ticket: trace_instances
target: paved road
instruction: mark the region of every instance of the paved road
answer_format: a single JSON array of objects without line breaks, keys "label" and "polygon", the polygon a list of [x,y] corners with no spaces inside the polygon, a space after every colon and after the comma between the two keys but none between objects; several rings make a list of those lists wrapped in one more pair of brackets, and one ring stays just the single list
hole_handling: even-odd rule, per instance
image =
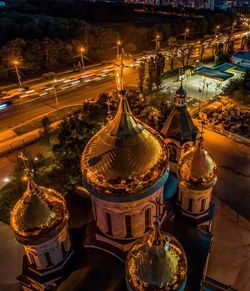
[{"label": "paved road", "polygon": [[[15,126],[23,122],[25,122],[39,115],[50,111],[56,108],[56,104],[54,96],[42,101],[39,100],[29,103],[14,106],[12,110],[5,112],[0,113],[0,130],[4,130]],[[83,103],[83,101],[89,98],[96,98],[103,92],[107,92],[115,89],[115,82],[114,78],[109,78],[108,80],[104,80],[90,85],[85,86],[68,93],[58,96],[59,106],[62,106]],[[129,69],[125,76],[126,82],[130,85],[135,85],[136,81],[137,71],[134,69]]]},{"label": "paved road", "polygon": [[205,146],[215,161],[218,167],[218,181],[214,188],[216,196],[222,201],[250,221],[250,147],[232,140],[219,134],[204,129],[205,133],[204,136],[205,142]]}]

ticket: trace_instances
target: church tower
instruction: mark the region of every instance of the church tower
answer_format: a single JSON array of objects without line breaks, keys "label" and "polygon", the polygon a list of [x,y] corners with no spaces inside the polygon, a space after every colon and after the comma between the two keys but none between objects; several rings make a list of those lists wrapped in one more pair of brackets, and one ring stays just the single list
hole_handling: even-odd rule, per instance
[{"label": "church tower", "polygon": [[217,180],[217,169],[216,165],[214,161],[209,154],[205,149],[203,143],[203,139],[202,135],[201,135],[196,145],[191,148],[181,159],[179,165],[179,178],[180,182],[179,184],[178,203],[181,209],[181,211],[185,216],[189,217],[198,222],[200,220],[204,221],[209,220],[209,212],[211,204],[211,196],[213,187]]},{"label": "church tower", "polygon": [[187,109],[186,102],[187,91],[183,89],[182,82],[180,88],[176,92],[175,100],[175,104],[161,131],[161,133],[164,138],[168,148],[169,152],[169,159],[170,171],[176,175],[178,171],[178,163],[182,156],[188,149],[194,145],[198,132],[197,128],[194,124],[190,115]]},{"label": "church tower", "polygon": [[121,58],[120,69],[116,74],[117,80],[117,87],[120,100],[118,109],[114,118],[108,122],[106,126],[93,136],[86,146],[82,155],[81,166],[83,177],[83,183],[89,192],[91,197],[93,213],[93,222],[89,226],[88,238],[85,243],[86,247],[100,248],[124,260],[126,251],[131,247],[135,240],[143,236],[150,228],[155,216],[159,217],[160,223],[164,220],[166,213],[164,206],[163,195],[163,188],[169,174],[167,148],[165,142],[157,132],[134,117],[131,111],[126,97],[126,93],[123,89],[123,64]]},{"label": "church tower", "polygon": [[144,237],[136,242],[128,253],[125,266],[127,287],[128,291],[155,290],[155,291],[172,290],[183,291],[185,290],[187,275],[187,260],[185,252],[178,240],[174,236],[169,233],[164,233],[160,231],[158,222],[156,220],[152,231]]},{"label": "church tower", "polygon": [[[30,170],[26,168],[25,171],[24,180],[27,181],[27,189],[18,201],[11,212],[10,223],[15,235],[17,241],[24,246],[25,254],[23,268],[23,273],[17,278],[21,283],[23,290],[45,290],[47,288],[56,288],[57,282],[61,279],[63,270],[72,253],[68,229],[68,222],[69,216],[65,200],[58,192],[52,189],[39,186],[33,181],[32,174]],[[23,161],[25,165],[25,159],[22,154]]]}]

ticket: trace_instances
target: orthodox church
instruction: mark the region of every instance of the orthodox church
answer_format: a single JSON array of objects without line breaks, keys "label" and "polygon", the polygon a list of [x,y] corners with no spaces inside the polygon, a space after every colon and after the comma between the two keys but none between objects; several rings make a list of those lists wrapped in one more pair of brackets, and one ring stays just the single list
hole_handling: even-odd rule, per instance
[{"label": "orthodox church", "polygon": [[[119,290],[123,291],[162,290],[207,290],[204,286],[210,286],[206,276],[206,272],[212,241],[210,229],[214,206],[211,193],[217,179],[216,164],[204,147],[203,136],[194,125],[185,105],[186,92],[182,86],[177,90],[175,106],[160,134],[136,118],[133,114],[129,106],[123,84],[123,63],[121,59],[117,76],[117,89],[119,97],[119,104],[115,117],[90,139],[83,152],[81,161],[82,181],[91,201],[92,211],[87,223],[83,229],[76,231],[68,228],[69,213],[64,198],[55,190],[36,185],[30,172],[26,166],[25,174],[27,189],[15,206],[11,214],[11,225],[18,242],[24,246],[25,254],[22,274],[18,278],[24,290]],[[178,187],[171,187],[173,173],[178,181]]]}]

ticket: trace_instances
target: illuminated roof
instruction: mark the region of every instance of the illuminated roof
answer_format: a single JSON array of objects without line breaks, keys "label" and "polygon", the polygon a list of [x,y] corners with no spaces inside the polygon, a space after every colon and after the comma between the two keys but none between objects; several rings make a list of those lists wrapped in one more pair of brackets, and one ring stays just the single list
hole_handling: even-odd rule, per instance
[{"label": "illuminated roof", "polygon": [[[165,138],[172,138],[180,142],[181,143],[183,143],[187,141],[194,141],[196,138],[198,132],[197,128],[194,124],[190,115],[188,111],[185,103],[181,106],[175,105],[172,110],[165,123],[161,131],[161,133],[164,137]],[[181,86],[176,92],[176,99],[178,99],[182,98],[182,99],[186,98],[186,93],[181,84]]]},{"label": "illuminated roof", "polygon": [[180,183],[185,184],[193,188],[209,188],[215,184],[217,180],[217,167],[215,163],[203,146],[203,138],[201,138],[198,144],[190,149],[181,159],[179,165],[179,169]]},{"label": "illuminated roof", "polygon": [[16,234],[21,237],[28,238],[36,237],[41,234],[47,233],[54,229],[62,222],[68,219],[68,213],[65,201],[61,194],[54,190],[36,185],[32,180],[28,178],[28,184],[27,189],[23,195],[18,201],[12,210],[10,220],[11,226]]},{"label": "illuminated roof", "polygon": [[159,224],[158,222],[154,224],[154,230],[150,233],[135,243],[132,247],[127,256],[126,265],[126,275],[128,283],[133,291],[148,290],[184,290],[187,272],[187,261],[185,253],[182,247],[175,237],[168,233],[161,233],[159,229]]},{"label": "illuminated roof", "polygon": [[116,196],[132,195],[154,184],[157,180],[163,176],[168,166],[168,161],[166,145],[163,140],[157,132],[134,117],[129,107],[127,100],[125,96],[120,96],[120,101],[118,110],[115,117],[101,130],[95,135],[92,138],[86,146],[82,156],[81,165],[82,173],[84,177],[91,186],[100,192]]}]

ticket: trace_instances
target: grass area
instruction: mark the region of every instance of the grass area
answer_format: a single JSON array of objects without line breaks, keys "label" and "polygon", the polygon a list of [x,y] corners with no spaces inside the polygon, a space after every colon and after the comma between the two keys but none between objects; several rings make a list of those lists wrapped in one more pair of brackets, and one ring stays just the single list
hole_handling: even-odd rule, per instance
[{"label": "grass area", "polygon": [[[51,124],[52,123],[62,119],[74,111],[81,108],[81,106],[69,106],[71,107],[66,107],[53,112],[47,115],[46,115],[49,119]],[[41,117],[21,126],[17,127],[13,130],[17,135],[20,135],[28,132],[42,127],[42,122],[41,122],[43,117]]]}]

